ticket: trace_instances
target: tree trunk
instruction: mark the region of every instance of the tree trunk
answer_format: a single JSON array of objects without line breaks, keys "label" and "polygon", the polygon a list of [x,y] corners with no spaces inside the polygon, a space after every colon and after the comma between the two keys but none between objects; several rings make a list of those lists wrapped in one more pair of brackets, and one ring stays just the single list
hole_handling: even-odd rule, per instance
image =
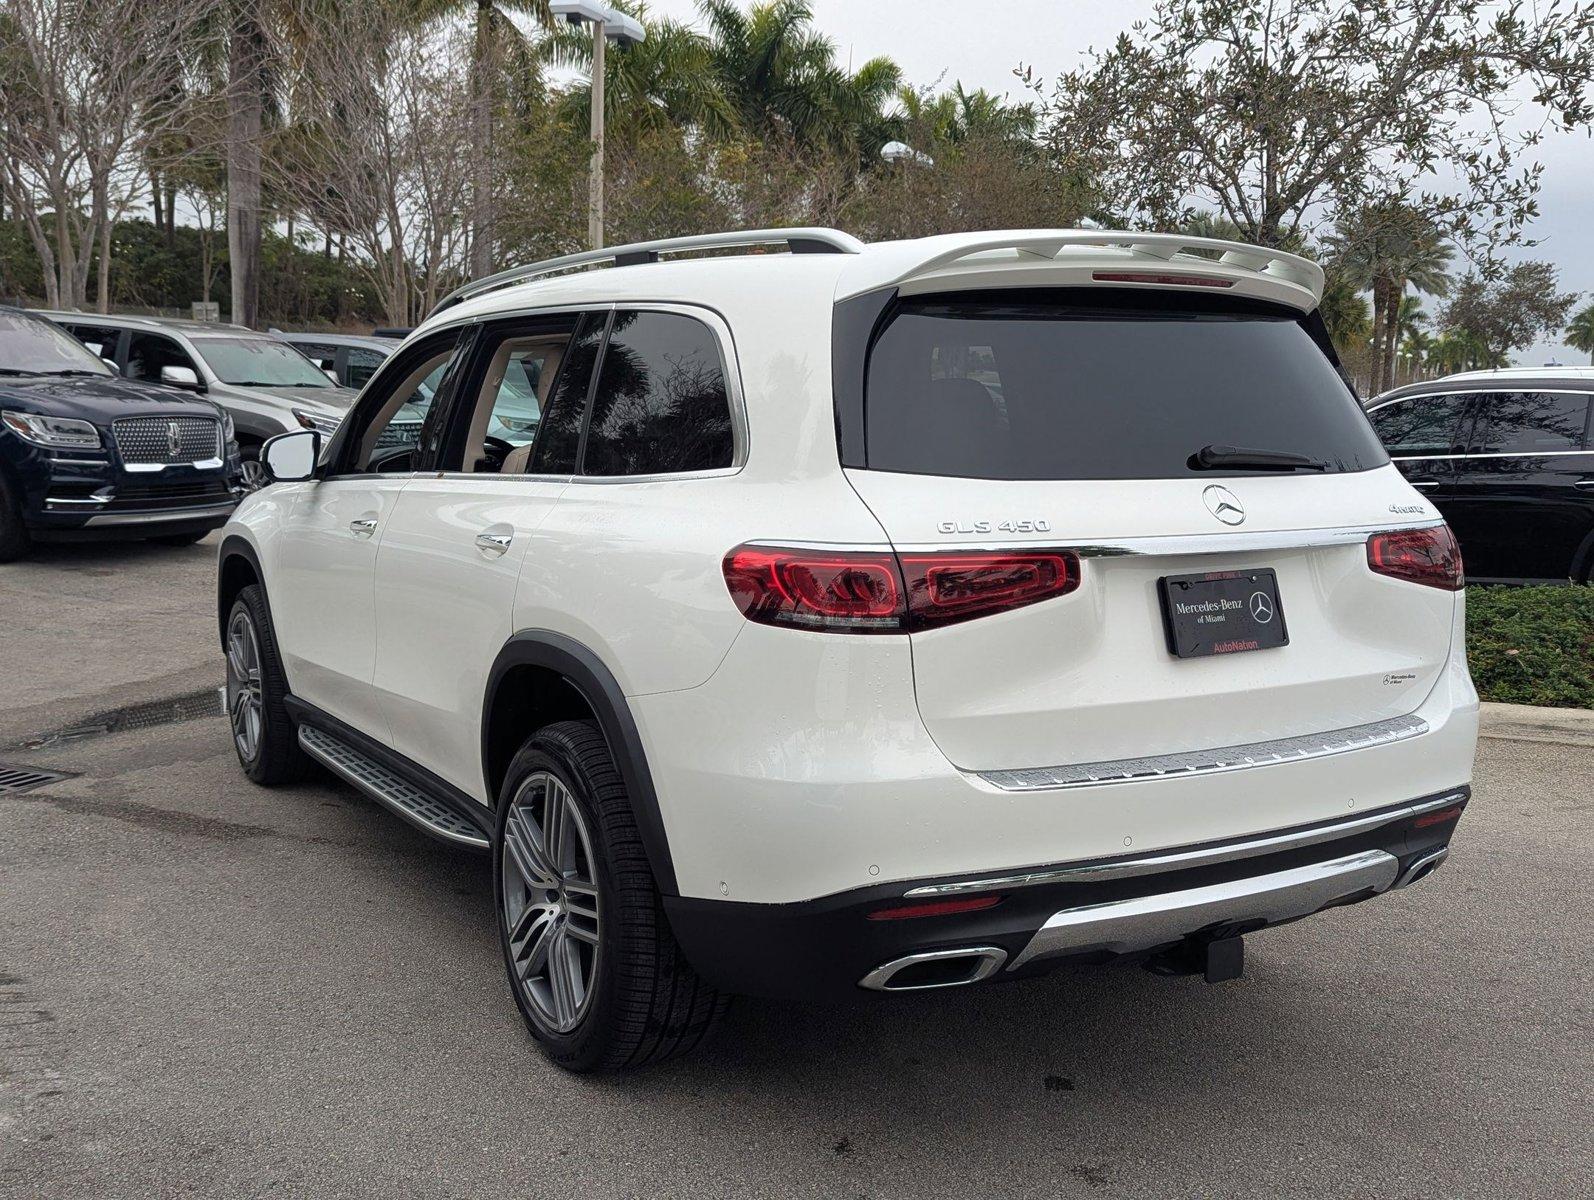
[{"label": "tree trunk", "polygon": [[150,172],[151,199],[153,224],[157,230],[163,231],[165,226],[162,203],[163,195],[159,169],[152,166]]},{"label": "tree trunk", "polygon": [[472,98],[475,149],[471,203],[471,230],[470,275],[479,279],[491,273],[493,264],[492,229],[492,137],[491,4],[486,0],[478,0],[477,6],[471,94]]},{"label": "tree trunk", "polygon": [[101,223],[99,242],[99,257],[97,283],[97,311],[103,314],[110,314],[110,283],[113,224],[112,215],[107,211]]},{"label": "tree trunk", "polygon": [[261,170],[265,39],[255,4],[245,0],[236,9],[229,39],[227,174],[228,208],[227,228],[231,292],[231,321],[252,327],[257,324],[261,238]]},{"label": "tree trunk", "polygon": [[1397,378],[1401,309],[1404,297],[1406,282],[1403,278],[1391,281],[1392,294],[1389,303],[1386,318],[1388,323],[1386,353],[1387,357],[1387,376],[1390,388],[1397,385]]}]

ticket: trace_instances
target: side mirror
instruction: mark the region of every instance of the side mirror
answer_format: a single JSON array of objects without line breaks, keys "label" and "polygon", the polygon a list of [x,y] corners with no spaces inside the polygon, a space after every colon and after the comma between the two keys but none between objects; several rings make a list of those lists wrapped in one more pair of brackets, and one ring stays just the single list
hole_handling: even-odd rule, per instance
[{"label": "side mirror", "polygon": [[184,366],[169,365],[161,367],[160,379],[162,383],[187,390],[198,391],[202,390],[199,376],[193,368]]},{"label": "side mirror", "polygon": [[265,441],[260,454],[260,460],[272,482],[302,482],[313,478],[321,449],[321,434],[314,430],[298,430],[277,435]]}]

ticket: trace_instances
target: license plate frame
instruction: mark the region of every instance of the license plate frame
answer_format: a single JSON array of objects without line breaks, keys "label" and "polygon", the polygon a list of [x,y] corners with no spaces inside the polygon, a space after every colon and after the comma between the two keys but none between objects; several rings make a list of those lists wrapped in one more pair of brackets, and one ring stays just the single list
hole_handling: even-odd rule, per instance
[{"label": "license plate frame", "polygon": [[1168,651],[1178,658],[1198,658],[1277,648],[1290,644],[1275,569],[1261,567],[1242,570],[1166,576],[1157,581]]}]

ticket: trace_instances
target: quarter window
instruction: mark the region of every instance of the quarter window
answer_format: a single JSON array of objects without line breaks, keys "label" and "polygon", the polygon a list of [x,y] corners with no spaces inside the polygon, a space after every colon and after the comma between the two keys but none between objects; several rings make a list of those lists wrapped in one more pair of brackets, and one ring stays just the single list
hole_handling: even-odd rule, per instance
[{"label": "quarter window", "polygon": [[1474,453],[1553,454],[1582,449],[1588,424],[1591,397],[1585,394],[1520,392],[1491,394],[1484,397],[1473,448]]},{"label": "quarter window", "polygon": [[1384,405],[1370,414],[1374,426],[1389,453],[1397,457],[1427,457],[1460,454],[1464,448],[1460,434],[1461,423],[1471,398],[1465,394],[1411,398]]},{"label": "quarter window", "polygon": [[585,442],[583,470],[587,475],[622,476],[688,472],[730,467],[733,460],[733,436],[728,394],[716,337],[703,322],[680,314],[642,311],[616,313],[603,358]]},{"label": "quarter window", "polygon": [[375,351],[361,348],[351,348],[348,352],[346,362],[346,386],[357,389],[362,388],[384,361],[386,356]]}]

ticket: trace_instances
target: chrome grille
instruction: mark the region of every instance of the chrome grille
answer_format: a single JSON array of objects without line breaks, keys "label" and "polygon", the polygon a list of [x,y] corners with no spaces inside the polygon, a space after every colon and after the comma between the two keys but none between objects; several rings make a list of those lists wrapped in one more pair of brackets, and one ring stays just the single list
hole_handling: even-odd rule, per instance
[{"label": "chrome grille", "polygon": [[211,460],[221,457],[220,423],[212,418],[188,417],[138,417],[117,420],[112,424],[118,448],[124,462],[130,464],[174,464]]},{"label": "chrome grille", "polygon": [[384,449],[405,445],[418,445],[423,422],[415,421],[392,421],[378,437],[375,448]]}]

